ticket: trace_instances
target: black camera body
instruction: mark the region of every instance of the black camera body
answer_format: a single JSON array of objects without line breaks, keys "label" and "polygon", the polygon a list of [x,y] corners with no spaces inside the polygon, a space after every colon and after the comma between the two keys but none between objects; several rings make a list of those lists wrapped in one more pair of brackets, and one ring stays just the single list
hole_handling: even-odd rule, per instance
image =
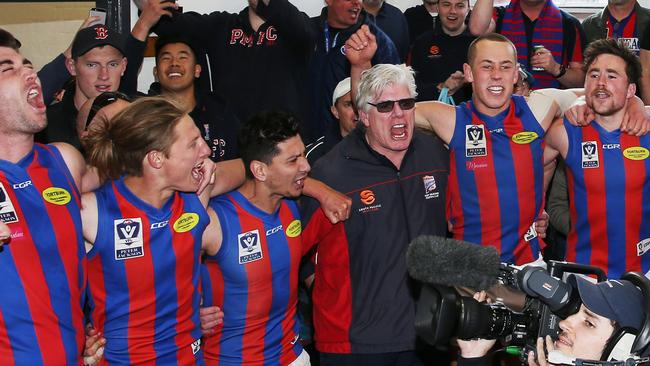
[{"label": "black camera body", "polygon": [[452,286],[425,284],[421,291],[416,314],[416,331],[421,338],[428,343],[439,348],[447,348],[452,338],[469,339],[477,338],[490,339],[500,339],[512,346],[517,346],[527,350],[535,350],[537,338],[546,336],[557,337],[559,329],[559,321],[576,312],[581,304],[577,289],[573,289],[569,284],[560,280],[567,273],[594,274],[600,282],[606,279],[604,272],[596,267],[565,262],[549,261],[547,268],[528,266],[520,269],[506,264],[501,264],[497,288],[500,293],[510,294],[521,299],[520,304],[512,306],[507,299],[495,304],[480,303],[471,297],[462,295]]}]

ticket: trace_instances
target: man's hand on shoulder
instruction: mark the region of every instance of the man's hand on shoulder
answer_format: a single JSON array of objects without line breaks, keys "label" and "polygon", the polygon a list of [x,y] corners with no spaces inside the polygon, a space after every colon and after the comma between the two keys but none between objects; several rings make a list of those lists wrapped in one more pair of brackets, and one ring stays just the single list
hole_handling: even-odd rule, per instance
[{"label": "man's hand on shoulder", "polygon": [[646,135],[650,130],[650,119],[643,102],[640,98],[633,96],[629,101],[627,107],[620,129],[629,135],[640,136]]}]

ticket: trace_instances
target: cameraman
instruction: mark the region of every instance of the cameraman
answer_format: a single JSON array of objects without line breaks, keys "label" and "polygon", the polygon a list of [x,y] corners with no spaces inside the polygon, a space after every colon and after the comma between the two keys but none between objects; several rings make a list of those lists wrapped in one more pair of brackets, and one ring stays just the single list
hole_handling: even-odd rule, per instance
[{"label": "cameraman", "polygon": [[[528,355],[528,364],[532,366],[554,365],[547,361],[544,346],[545,342],[547,353],[556,350],[570,358],[576,358],[590,360],[598,360],[603,358],[603,351],[613,342],[618,330],[624,327],[631,328],[638,332],[641,328],[644,320],[643,297],[642,292],[629,281],[621,280],[613,280],[597,283],[593,283],[583,277],[573,276],[568,281],[578,290],[582,303],[578,312],[568,317],[559,323],[561,331],[557,340],[553,341],[548,335],[545,341],[540,337],[537,341],[537,358],[532,350]],[[480,339],[472,340],[459,340],[460,354],[458,358],[458,366],[487,365],[490,358],[489,352],[495,344],[495,340]],[[475,293],[474,298],[479,301],[486,301],[486,292]]]}]

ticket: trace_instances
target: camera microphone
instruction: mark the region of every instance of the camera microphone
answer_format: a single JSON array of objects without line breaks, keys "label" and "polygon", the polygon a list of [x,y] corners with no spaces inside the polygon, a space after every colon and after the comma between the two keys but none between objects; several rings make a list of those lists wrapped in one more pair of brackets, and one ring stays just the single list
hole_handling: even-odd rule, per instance
[{"label": "camera microphone", "polygon": [[407,267],[410,274],[413,278],[426,283],[439,285],[468,287],[475,290],[486,290],[496,284],[500,270],[500,257],[495,247],[474,244],[463,241],[436,236],[419,236],[411,242],[407,251]]}]

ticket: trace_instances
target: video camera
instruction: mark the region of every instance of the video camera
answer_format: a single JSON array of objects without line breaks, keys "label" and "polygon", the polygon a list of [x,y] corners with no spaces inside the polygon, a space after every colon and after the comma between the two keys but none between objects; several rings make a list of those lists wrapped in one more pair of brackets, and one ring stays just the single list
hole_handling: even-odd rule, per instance
[{"label": "video camera", "polygon": [[[566,273],[594,274],[601,281],[606,279],[603,271],[596,267],[563,262],[550,261],[546,271],[543,267],[528,266],[520,269],[506,264],[501,264],[498,279],[498,285],[488,292],[496,292],[502,301],[492,304],[480,303],[470,296],[463,296],[453,287],[441,285],[425,285],[421,292],[416,319],[416,329],[420,337],[432,345],[443,348],[449,345],[451,338],[470,339],[475,338],[500,339],[512,346],[519,346],[527,351],[535,349],[537,338],[549,335],[555,338],[559,332],[559,320],[578,311],[581,303],[577,290],[569,284],[558,279]],[[524,301],[517,302],[517,296]]]},{"label": "video camera", "polygon": [[[581,307],[581,299],[574,276],[568,276],[568,282],[562,281],[566,274],[580,274],[595,275],[600,283],[606,280],[605,273],[596,267],[564,262],[549,261],[545,268],[531,265],[520,268],[501,263],[500,256],[495,248],[437,236],[419,236],[410,243],[406,257],[408,271],[411,277],[423,283],[418,300],[415,320],[416,332],[425,342],[443,349],[448,347],[452,338],[469,339],[477,338],[490,339],[500,338],[510,345],[505,351],[518,354],[525,363],[524,355],[530,350],[535,350],[537,337],[558,337],[559,321],[576,312]],[[638,272],[629,272],[621,277],[640,289],[643,297],[644,319],[642,326],[637,330],[625,327],[616,330],[602,354],[602,361],[577,359],[551,362],[581,365],[636,365],[650,363],[650,306],[650,280]],[[480,303],[471,297],[475,291],[486,290],[491,299],[497,300],[495,304]]]}]

